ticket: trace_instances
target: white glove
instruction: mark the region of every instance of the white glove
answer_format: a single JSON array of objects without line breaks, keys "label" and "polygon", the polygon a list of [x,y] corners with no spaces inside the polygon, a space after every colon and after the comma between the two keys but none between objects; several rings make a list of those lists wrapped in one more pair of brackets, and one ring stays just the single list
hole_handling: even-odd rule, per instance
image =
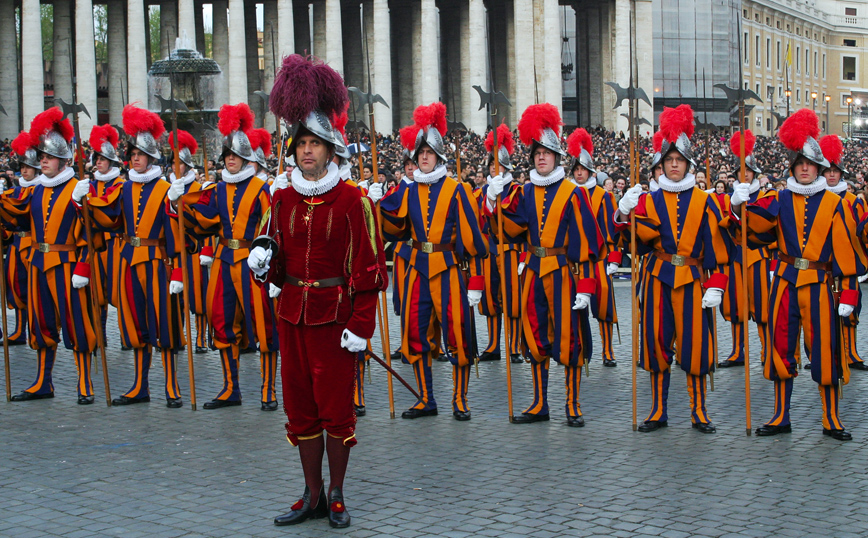
[{"label": "white glove", "polygon": [[750,183],[737,183],[733,185],[733,192],[730,198],[731,205],[733,208],[737,207],[743,203],[749,201],[751,192],[750,191]]},{"label": "white glove", "polygon": [[639,202],[639,199],[643,191],[641,185],[635,185],[625,191],[619,202],[619,211],[624,215],[629,215],[631,211],[637,207]]},{"label": "white glove", "polygon": [[606,272],[607,276],[610,276],[617,272],[619,268],[619,264],[613,262],[609,262],[606,267]]},{"label": "white glove", "polygon": [[248,257],[248,265],[251,271],[258,276],[263,276],[269,271],[269,263],[272,256],[272,252],[269,248],[267,251],[264,247],[257,246],[250,250]]},{"label": "white glove", "polygon": [[0,192],[5,192],[6,190],[6,184],[5,180],[0,179]]},{"label": "white glove", "polygon": [[854,306],[842,303],[838,307],[838,315],[843,318],[849,317],[854,311]]},{"label": "white glove", "polygon": [[90,181],[87,179],[83,179],[78,181],[72,193],[72,198],[76,203],[80,203],[80,202],[90,191]]},{"label": "white glove", "polygon": [[472,308],[476,307],[481,301],[482,297],[482,290],[468,290],[468,298],[469,306]]},{"label": "white glove", "polygon": [[577,310],[586,309],[590,306],[591,302],[591,294],[585,293],[577,293],[576,295],[575,302],[572,308],[573,310]]},{"label": "white glove", "polygon": [[487,197],[492,203],[496,201],[498,195],[502,194],[506,185],[511,181],[507,179],[504,179],[502,175],[498,175],[490,178],[488,182]]},{"label": "white glove", "polygon": [[168,199],[173,202],[177,201],[185,192],[185,186],[183,178],[173,180],[167,194]]},{"label": "white glove", "polygon": [[857,278],[858,282],[861,283],[866,282],[864,281],[868,280],[868,273],[864,274],[866,275],[862,275]]},{"label": "white glove", "polygon": [[369,180],[362,180],[362,181],[358,183],[358,186],[363,189],[368,190],[371,183]]},{"label": "white glove", "polygon": [[705,193],[710,195],[715,194],[715,191],[716,189],[712,187],[713,188],[708,189],[704,191]]},{"label": "white glove", "polygon": [[272,196],[279,190],[286,188],[289,184],[286,172],[277,176],[270,187],[270,193]]},{"label": "white glove", "polygon": [[272,283],[270,284],[269,285],[269,297],[272,298],[276,298],[281,292],[281,288]]},{"label": "white glove", "polygon": [[372,183],[368,189],[368,196],[371,200],[375,204],[382,199],[385,193],[385,183]]},{"label": "white glove", "polygon": [[200,265],[205,266],[207,267],[212,265],[213,261],[213,257],[202,255],[200,254],[199,258],[200,260]]},{"label": "white glove", "polygon": [[351,352],[356,353],[366,350],[367,344],[366,340],[357,336],[345,328],[341,338],[341,346]]},{"label": "white glove", "polygon": [[179,281],[171,280],[169,288],[170,294],[174,295],[181,294],[184,288],[183,282]]},{"label": "white glove", "polygon": [[720,288],[708,288],[703,296],[702,303],[702,308],[714,308],[718,307],[721,303],[724,290]]},{"label": "white glove", "polygon": [[526,266],[526,263],[522,262],[521,261],[518,265],[517,270],[519,276],[521,276]]},{"label": "white glove", "polygon": [[72,277],[72,284],[75,289],[81,289],[89,284],[89,279],[90,278],[74,274]]}]

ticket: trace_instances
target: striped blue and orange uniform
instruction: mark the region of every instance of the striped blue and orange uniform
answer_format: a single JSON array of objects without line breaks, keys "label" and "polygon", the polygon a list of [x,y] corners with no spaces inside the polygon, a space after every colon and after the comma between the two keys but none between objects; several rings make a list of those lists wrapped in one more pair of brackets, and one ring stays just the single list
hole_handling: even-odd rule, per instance
[{"label": "striped blue and orange uniform", "polygon": [[[593,212],[587,190],[576,186],[572,181],[562,180],[545,187],[528,183],[512,191],[502,201],[505,233],[514,240],[523,240],[528,246],[529,255],[522,282],[522,329],[524,353],[531,358],[534,393],[534,400],[523,414],[548,415],[547,389],[550,363],[552,359],[565,366],[566,392],[565,410],[568,417],[582,416],[579,398],[582,367],[592,354],[592,339],[588,309],[572,310],[574,299],[577,292],[594,294],[596,287],[594,266],[597,260],[606,256],[606,241]],[[496,221],[496,214],[486,206],[488,214]]]},{"label": "striped blue and orange uniform", "polygon": [[[73,273],[89,277],[88,252],[85,231],[76,207],[71,197],[76,181],[72,176],[64,182],[58,177],[50,179],[40,176],[40,184],[31,189],[23,190],[17,198],[4,195],[0,198],[0,219],[8,230],[28,232],[33,243],[29,254],[28,304],[32,305],[29,312],[30,346],[37,351],[37,376],[35,382],[24,391],[39,394],[45,394],[54,392],[52,374],[57,348],[62,339],[64,346],[73,351],[78,374],[77,391],[80,396],[93,396],[90,368],[90,356],[97,345],[89,296],[90,285],[76,290],[71,283]],[[97,238],[94,246],[98,249],[102,247]]]},{"label": "striped blue and orange uniform", "polygon": [[[29,260],[32,241],[29,233],[25,231],[7,232],[9,235],[6,262],[7,308],[13,309],[15,313],[15,330],[8,335],[7,339],[10,345],[18,345],[27,343],[28,290]],[[24,190],[32,190],[33,185],[25,186],[20,185],[8,190],[6,195],[15,198],[21,197]]]},{"label": "striped blue and orange uniform", "polygon": [[149,397],[149,373],[153,349],[160,348],[165,377],[165,395],[167,399],[177,399],[181,397],[176,370],[176,355],[184,344],[180,297],[169,293],[170,279],[181,280],[178,257],[182,247],[177,240],[174,221],[165,211],[169,182],[161,177],[146,182],[130,181],[120,182],[107,190],[104,195],[97,197],[92,189],[88,205],[96,230],[106,233],[112,232],[119,235],[120,253],[118,320],[122,345],[134,349],[134,379],[131,387],[123,396],[134,400]]},{"label": "striped blue and orange uniform", "polygon": [[607,263],[616,263],[620,265],[622,257],[621,249],[623,241],[623,236],[615,231],[614,218],[616,208],[613,194],[600,187],[595,186],[595,178],[590,178],[587,185],[592,212],[597,218],[598,225],[605,239],[607,246],[608,256],[599,258],[594,266],[596,285],[594,296],[591,305],[591,312],[598,321],[601,338],[602,358],[606,360],[615,360],[613,348],[613,325],[618,323],[614,294],[613,280],[612,276],[607,274]]},{"label": "striped blue and orange uniform", "polygon": [[729,261],[729,242],[720,227],[728,224],[715,197],[694,187],[680,192],[670,192],[662,189],[642,195],[635,211],[637,240],[651,250],[642,269],[642,327],[640,364],[650,375],[652,387],[652,408],[646,421],[668,421],[667,403],[671,368],[673,358],[686,373],[693,423],[710,423],[706,408],[705,376],[712,371],[714,362],[712,324],[713,309],[702,309],[703,283],[723,288],[725,276],[717,272],[705,283],[706,271],[712,272]]},{"label": "striped blue and orange uniform", "polygon": [[[470,352],[471,316],[467,295],[468,287],[482,290],[483,280],[477,273],[478,265],[473,258],[487,256],[487,245],[480,228],[478,211],[470,187],[448,176],[430,184],[415,182],[408,184],[402,181],[398,189],[380,202],[385,236],[391,241],[413,241],[404,279],[404,293],[401,306],[402,330],[402,354],[413,366],[421,398],[412,408],[429,410],[437,408],[432,388],[432,361],[440,345],[441,333],[444,340],[443,347],[453,367],[453,412],[468,412],[467,393],[473,357]],[[468,262],[471,275],[469,280],[459,266]]]},{"label": "striped blue and orange uniform", "polygon": [[[107,338],[106,325],[108,304],[118,307],[119,291],[118,287],[120,268],[120,255],[122,244],[117,232],[106,232],[103,237],[106,248],[97,253],[97,262],[98,274],[94,276],[93,284],[101,310],[100,315],[100,321],[102,325],[104,338]],[[124,177],[120,175],[115,178],[107,181],[91,180],[91,191],[95,197],[102,197],[112,187],[125,181]]]},{"label": "striped blue and orange uniform", "polygon": [[[191,303],[190,308],[195,317],[196,335],[195,347],[200,348],[206,348],[208,344],[207,333],[207,318],[206,295],[209,271],[209,267],[201,265],[200,255],[213,256],[212,238],[196,241],[195,247],[191,249],[189,245],[186,251],[187,261],[187,266],[190,272],[189,276],[190,284],[189,296]],[[204,187],[195,180],[185,184],[185,194],[198,192]],[[175,175],[170,174],[170,184]]]},{"label": "striped blue and orange uniform", "polygon": [[261,401],[267,403],[276,401],[275,385],[278,344],[273,300],[268,295],[268,288],[254,285],[247,261],[251,242],[256,237],[260,221],[270,208],[271,200],[267,183],[256,176],[233,183],[222,181],[183,196],[187,230],[199,239],[216,236],[216,249],[209,277],[206,301],[209,321],[215,345],[220,352],[224,374],[223,386],[216,399],[234,401],[242,400],[238,380],[239,352],[256,341],[259,343],[262,383],[260,393]]},{"label": "striped blue and orange uniform", "polygon": [[775,411],[769,425],[782,426],[790,423],[789,413],[793,379],[798,375],[796,351],[799,345],[800,329],[804,334],[804,345],[811,368],[812,379],[818,384],[823,406],[823,426],[827,429],[844,429],[838,414],[839,381],[849,382],[849,365],[839,354],[841,333],[837,312],[835,279],[840,281],[842,299],[849,304],[853,302],[858,284],[856,276],[865,273],[868,261],[859,242],[853,213],[839,196],[826,190],[807,196],[786,189],[780,192],[771,192],[747,206],[749,240],[761,244],[777,242],[779,260],[772,277],[769,305],[769,331],[763,368],[765,377],[775,383]]},{"label": "striped blue and orange uniform", "polygon": [[[860,363],[864,362],[856,350],[856,329],[859,322],[859,316],[861,312],[861,307],[862,297],[861,286],[857,286],[856,290],[858,294],[857,302],[853,314],[842,320],[843,350],[844,356],[848,358],[849,364]],[[848,191],[844,191],[840,195],[844,201],[844,203],[849,205],[854,215],[855,220],[858,224],[866,213],[866,206],[863,199]]]}]

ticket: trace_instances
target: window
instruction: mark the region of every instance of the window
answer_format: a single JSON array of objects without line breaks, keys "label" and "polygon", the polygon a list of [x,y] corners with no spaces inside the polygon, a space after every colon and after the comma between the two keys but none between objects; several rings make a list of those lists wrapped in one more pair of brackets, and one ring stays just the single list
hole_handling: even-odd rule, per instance
[{"label": "window", "polygon": [[849,47],[856,47],[856,40],[854,39],[844,39],[843,42],[844,46]]},{"label": "window", "polygon": [[749,47],[748,34],[746,31],[744,34],[743,49],[744,47],[744,63],[747,64],[749,63]]},{"label": "window", "polygon": [[842,56],[842,79],[846,81],[856,81],[856,56]]},{"label": "window", "polygon": [[748,18],[748,11],[749,10],[745,9],[743,11],[743,18]]},{"label": "window", "polygon": [[824,80],[826,77],[826,54],[824,53],[822,57],[822,76]]},{"label": "window", "polygon": [[779,72],[781,69],[781,42],[778,40],[776,43],[776,67]]},{"label": "window", "polygon": [[766,17],[766,25],[771,26],[770,18],[768,17]]},{"label": "window", "polygon": [[801,103],[801,93],[798,89],[794,92],[796,104],[797,103]]},{"label": "window", "polygon": [[767,37],[766,42],[766,67],[767,69],[771,69],[771,39]]},{"label": "window", "polygon": [[776,21],[776,27],[779,31],[781,28],[781,23],[780,21]]},{"label": "window", "polygon": [[758,95],[761,95],[760,90],[760,83],[756,83],[755,89],[755,93]]},{"label": "window", "polygon": [[789,33],[791,33],[791,27],[788,23],[786,26],[786,31]]},{"label": "window", "polygon": [[771,118],[766,118],[766,129],[767,131],[771,131],[772,130],[771,123]]},{"label": "window", "polygon": [[810,51],[806,47],[805,52],[805,65],[804,69],[806,74],[810,74],[809,62],[810,56]]},{"label": "window", "polygon": [[841,108],[848,109],[850,105],[850,104],[847,103],[847,99],[851,97],[850,94],[841,94],[840,99],[840,104]]},{"label": "window", "polygon": [[771,99],[774,97],[774,90],[773,86],[769,85],[767,85],[766,90],[766,98]]},{"label": "window", "polygon": [[801,72],[801,67],[800,60],[801,50],[800,46],[796,46],[796,52],[793,58],[796,68],[796,72],[799,73]]},{"label": "window", "polygon": [[761,54],[760,40],[760,36],[756,34],[755,39],[755,62],[757,67],[761,66],[760,54]]},{"label": "window", "polygon": [[778,86],[778,99],[784,98],[783,97],[783,90],[782,86]]},{"label": "window", "polygon": [[818,75],[818,52],[814,50],[813,62],[814,72],[814,76],[817,77]]},{"label": "window", "polygon": [[796,27],[796,34],[797,36],[801,36],[801,31],[800,27]]},{"label": "window", "polygon": [[845,8],[845,15],[850,16],[857,16],[857,9],[855,8]]}]

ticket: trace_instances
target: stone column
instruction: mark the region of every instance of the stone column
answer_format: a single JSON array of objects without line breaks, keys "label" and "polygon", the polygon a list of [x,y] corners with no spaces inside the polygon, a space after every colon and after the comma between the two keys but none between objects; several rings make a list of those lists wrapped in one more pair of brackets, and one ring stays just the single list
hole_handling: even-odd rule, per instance
[{"label": "stone column", "polygon": [[[630,76],[630,33],[631,17],[630,0],[615,0],[615,38],[613,59],[613,70],[616,82],[623,87],[629,86]],[[629,112],[628,102],[624,100],[617,111],[615,130],[627,133],[629,126],[628,119],[620,115]]]},{"label": "stone column", "polygon": [[8,117],[0,123],[0,138],[13,138],[18,134],[20,122],[17,45],[17,33],[14,0],[0,0],[0,102],[6,110]]},{"label": "stone column", "polygon": [[588,94],[582,97],[588,100],[590,116],[589,125],[595,126],[603,123],[603,109],[602,102],[603,98],[602,91],[612,91],[602,83],[607,80],[603,77],[604,68],[601,50],[601,38],[600,11],[593,7],[586,10],[586,17],[588,21],[587,32],[587,44],[588,70],[589,89]]},{"label": "stone column", "polygon": [[480,135],[484,133],[489,123],[488,111],[484,108],[479,111],[479,96],[472,86],[477,85],[489,92],[488,73],[488,54],[486,38],[486,12],[482,0],[467,0],[466,11],[462,8],[462,30],[467,29],[460,44],[464,47],[461,53],[461,81],[460,100],[462,104],[462,118],[468,129]]},{"label": "stone column", "polygon": [[419,63],[420,67],[419,89],[417,103],[426,105],[438,100],[440,95],[440,73],[439,58],[440,50],[438,40],[438,15],[435,0],[421,0],[421,20],[420,35],[421,39],[420,54],[414,61]]},{"label": "stone column", "polygon": [[259,53],[256,14],[256,5],[255,0],[245,1],[244,7],[245,39],[246,50],[247,84],[247,102],[255,112],[256,116],[255,126],[261,127],[263,102],[253,94],[262,89],[261,75],[259,59]]},{"label": "stone column", "polygon": [[122,108],[127,99],[126,95],[127,87],[126,36],[124,22],[123,4],[119,2],[108,2],[107,7],[107,41],[108,63],[108,78],[109,122],[114,125],[122,125]]},{"label": "stone column", "polygon": [[83,114],[79,115],[80,134],[83,140],[88,140],[92,128],[97,120],[97,90],[93,7],[92,0],[75,0],[75,13],[76,35],[75,47],[76,95],[77,100],[86,107],[91,117]]},{"label": "stone column", "polygon": [[[387,0],[373,0],[373,34],[368,37],[372,40],[371,51],[373,55],[373,90],[382,95],[390,107],[396,106],[392,92],[391,33],[390,14]],[[381,105],[375,105],[375,112],[378,131],[389,135],[394,127],[392,108],[387,108]]]},{"label": "stone column", "polygon": [[159,20],[160,32],[160,58],[166,58],[174,48],[175,44],[175,40],[178,35],[178,15],[177,11],[178,3],[174,0],[165,0],[160,2],[160,16]]},{"label": "stone column", "polygon": [[136,103],[141,106],[147,106],[148,100],[148,82],[147,75],[148,65],[146,43],[147,39],[143,0],[127,0],[127,71],[129,103]]},{"label": "stone column", "polygon": [[543,34],[545,39],[544,48],[545,52],[544,61],[545,78],[543,83],[545,94],[545,101],[554,105],[560,110],[563,103],[563,96],[561,70],[561,50],[562,46],[560,12],[558,0],[545,0],[544,9],[544,26],[545,30]]},{"label": "stone column", "polygon": [[344,71],[343,58],[342,30],[341,11],[341,4],[340,0],[325,0],[325,20],[327,32],[325,50],[325,59],[331,67],[343,75]]},{"label": "stone column", "polygon": [[534,34],[533,19],[533,0],[514,0],[514,40],[515,50],[514,54],[515,62],[515,98],[514,105],[516,116],[519,119],[526,108],[535,103],[534,54],[533,42],[529,42]]},{"label": "stone column", "polygon": [[[278,19],[277,14],[279,1],[275,0],[265,0],[263,8],[263,18],[264,22],[263,33],[263,52],[264,68],[262,80],[263,84],[263,91],[270,93],[273,87],[276,67],[280,66],[280,58],[277,48],[277,42],[279,38],[278,29]],[[263,109],[263,126],[270,131],[275,130],[275,124],[274,117],[268,109]]]},{"label": "stone column", "polygon": [[21,0],[21,33],[23,41],[32,45],[22,47],[21,56],[21,64],[26,67],[22,69],[22,121],[24,128],[28,129],[33,118],[44,110],[44,67],[41,42],[42,42],[41,16],[39,0]]},{"label": "stone column", "polygon": [[72,95],[71,51],[72,45],[71,18],[71,7],[70,0],[54,0],[53,42],[53,59],[51,67],[52,79],[55,98],[60,98],[67,102],[71,102]]},{"label": "stone column", "polygon": [[[178,12],[178,18],[177,25],[178,36],[183,38],[186,35],[187,42],[191,48],[196,48],[197,39],[196,18],[196,5],[194,0],[178,0],[177,6]],[[174,48],[174,42],[172,42],[169,47]]]},{"label": "stone column", "polygon": [[308,17],[310,21],[312,19],[313,28],[311,29],[312,41],[311,47],[313,55],[327,62],[327,45],[326,43],[328,32],[326,21],[325,0],[316,0],[309,5],[313,15]]},{"label": "stone column", "polygon": [[506,76],[507,83],[503,91],[513,104],[513,107],[508,107],[505,115],[507,124],[512,128],[516,127],[518,115],[523,111],[516,108],[516,79],[520,74],[517,69],[515,54],[516,49],[515,38],[514,9],[507,8],[503,14],[504,22],[505,42],[505,47],[501,52],[506,58],[505,64],[506,68],[504,75]]},{"label": "stone column", "polygon": [[228,4],[230,13],[228,29],[228,76],[232,80],[228,85],[228,102],[234,105],[248,100],[247,68],[244,7],[244,0],[229,0]]},{"label": "stone column", "polygon": [[278,66],[282,62],[282,58],[295,52],[293,0],[281,0],[276,2],[277,8],[277,27],[275,33],[277,39],[276,48]]},{"label": "stone column", "polygon": [[[205,43],[204,21],[203,6],[203,0],[196,0],[194,13],[195,33],[195,40],[196,48],[200,53],[204,55],[206,50]],[[213,29],[213,22],[212,27]]]},{"label": "stone column", "polygon": [[[636,41],[635,48],[638,67],[638,86],[644,89],[653,106],[649,106],[645,103],[639,100],[639,114],[654,126],[654,112],[653,107],[655,93],[653,88],[654,82],[652,24],[653,15],[652,10],[652,2],[648,0],[637,0],[636,5]],[[640,127],[640,132],[644,137],[646,132],[654,130],[644,125]]]},{"label": "stone column", "polygon": [[227,0],[213,0],[212,5],[212,54],[213,58],[221,68],[223,73],[215,83],[215,104],[220,105],[229,102],[229,82],[230,78],[229,67],[229,41],[227,11]]}]

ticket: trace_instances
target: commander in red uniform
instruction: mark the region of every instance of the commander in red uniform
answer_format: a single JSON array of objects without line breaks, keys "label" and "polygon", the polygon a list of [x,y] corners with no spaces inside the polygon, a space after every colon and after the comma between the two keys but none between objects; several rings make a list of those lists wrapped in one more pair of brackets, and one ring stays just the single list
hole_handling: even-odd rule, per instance
[{"label": "commander in red uniform", "polygon": [[[281,373],[289,443],[298,447],[306,485],[303,496],[287,514],[274,518],[275,525],[289,525],[328,515],[330,526],[339,528],[349,526],[350,518],[343,501],[342,489],[350,448],[356,444],[353,393],[357,355],[374,332],[377,294],[388,286],[383,247],[377,233],[377,220],[373,205],[359,190],[341,181],[338,166],[332,162],[339,136],[329,120],[347,103],[347,92],[340,75],[326,65],[294,55],[285,59],[272,94],[272,110],[293,126],[290,150],[297,163],[288,187],[275,192],[271,212],[263,228],[268,236],[257,238],[247,261],[259,280],[282,287],[278,302]],[[327,499],[321,472],[324,449],[328,452],[330,482]],[[315,95],[315,99],[297,99],[297,95]]]}]

